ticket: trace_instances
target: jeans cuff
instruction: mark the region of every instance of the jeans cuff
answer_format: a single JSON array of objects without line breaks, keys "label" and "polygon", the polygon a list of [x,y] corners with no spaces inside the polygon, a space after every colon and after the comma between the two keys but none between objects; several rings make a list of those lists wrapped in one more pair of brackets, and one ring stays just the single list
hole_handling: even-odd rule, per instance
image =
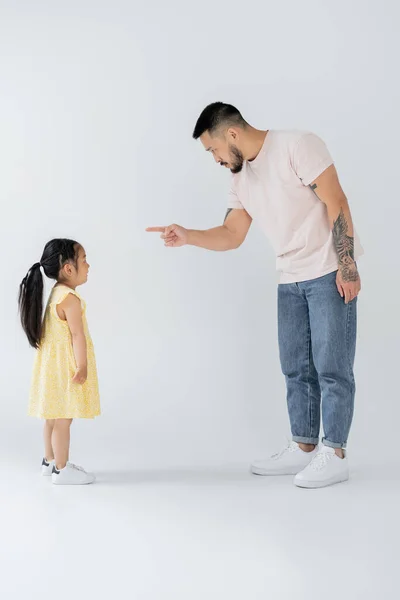
[{"label": "jeans cuff", "polygon": [[293,441],[295,441],[297,443],[307,444],[318,445],[319,441],[319,438],[311,438],[305,437],[293,436]]},{"label": "jeans cuff", "polygon": [[322,438],[322,443],[326,446],[333,448],[340,448],[345,449],[347,445],[347,443],[346,442],[340,443],[332,442],[326,439],[326,438]]}]

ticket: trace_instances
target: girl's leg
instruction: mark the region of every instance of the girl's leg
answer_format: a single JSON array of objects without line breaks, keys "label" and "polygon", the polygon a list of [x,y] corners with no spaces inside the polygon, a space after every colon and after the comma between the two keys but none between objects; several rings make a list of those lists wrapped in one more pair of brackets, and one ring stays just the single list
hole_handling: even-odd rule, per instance
[{"label": "girl's leg", "polygon": [[54,420],[47,420],[45,421],[43,434],[44,440],[45,453],[44,455],[47,462],[51,462],[54,458],[54,456],[51,439],[52,439],[52,435],[55,421]]},{"label": "girl's leg", "polygon": [[69,457],[70,437],[70,427],[73,419],[56,419],[54,425],[52,437],[52,445],[54,452],[56,467],[58,469],[63,469],[68,461]]}]

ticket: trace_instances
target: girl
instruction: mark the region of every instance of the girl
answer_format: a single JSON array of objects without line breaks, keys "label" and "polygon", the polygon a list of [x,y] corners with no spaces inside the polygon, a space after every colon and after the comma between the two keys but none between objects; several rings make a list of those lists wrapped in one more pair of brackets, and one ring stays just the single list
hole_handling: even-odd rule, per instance
[{"label": "girl", "polygon": [[[44,430],[45,454],[42,464],[42,475],[51,475],[53,484],[61,485],[93,483],[95,476],[69,462],[70,428],[73,418],[93,418],[100,414],[99,395],[94,350],[87,325],[85,304],[76,291],[77,287],[87,281],[89,268],[84,248],[76,242],[68,239],[54,239],[46,244],[40,262],[33,265],[20,285],[19,304],[22,325],[31,346],[37,349],[31,386],[29,415],[46,419]],[[43,321],[43,279],[41,268],[47,277],[56,281],[49,298]]]}]

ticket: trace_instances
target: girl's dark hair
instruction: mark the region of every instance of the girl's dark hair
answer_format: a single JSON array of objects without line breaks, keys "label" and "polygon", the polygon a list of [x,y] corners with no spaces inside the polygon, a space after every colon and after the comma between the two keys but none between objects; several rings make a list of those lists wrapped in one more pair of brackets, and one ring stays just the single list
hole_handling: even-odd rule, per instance
[{"label": "girl's dark hair", "polygon": [[72,262],[76,267],[79,244],[73,240],[65,239],[54,239],[47,243],[44,249],[40,262],[35,263],[30,269],[25,277],[20,284],[18,302],[22,326],[32,347],[38,348],[42,337],[43,327],[42,316],[43,318],[43,277],[40,268],[42,267],[46,276],[51,279],[58,280],[60,269],[68,262]]}]

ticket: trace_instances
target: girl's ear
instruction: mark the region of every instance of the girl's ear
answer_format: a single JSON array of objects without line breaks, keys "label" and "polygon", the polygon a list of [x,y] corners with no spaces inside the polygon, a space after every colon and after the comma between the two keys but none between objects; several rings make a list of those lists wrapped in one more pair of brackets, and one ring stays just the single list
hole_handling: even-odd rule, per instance
[{"label": "girl's ear", "polygon": [[69,278],[73,275],[73,271],[72,266],[70,263],[67,263],[62,267],[61,272],[65,277]]}]

